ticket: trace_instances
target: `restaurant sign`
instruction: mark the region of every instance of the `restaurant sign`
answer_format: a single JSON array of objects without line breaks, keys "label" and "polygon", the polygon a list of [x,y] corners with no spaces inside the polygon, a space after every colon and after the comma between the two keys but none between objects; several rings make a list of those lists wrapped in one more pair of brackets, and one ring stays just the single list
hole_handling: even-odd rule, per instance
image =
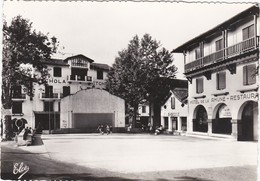
[{"label": "restaurant sign", "polygon": [[190,104],[199,104],[212,103],[225,102],[232,101],[249,100],[254,100],[258,99],[258,93],[256,92],[250,92],[252,93],[234,94],[236,95],[223,96],[208,98],[192,100],[191,99]]}]

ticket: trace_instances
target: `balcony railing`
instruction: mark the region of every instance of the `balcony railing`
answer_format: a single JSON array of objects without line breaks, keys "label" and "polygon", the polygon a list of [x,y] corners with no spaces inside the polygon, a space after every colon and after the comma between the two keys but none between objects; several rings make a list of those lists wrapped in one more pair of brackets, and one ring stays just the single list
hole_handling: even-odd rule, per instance
[{"label": "balcony railing", "polygon": [[[225,48],[221,50],[215,52],[209,55],[207,55],[189,63],[185,64],[185,73],[195,70],[208,65],[213,64],[217,62],[220,62],[224,60],[246,52],[251,50],[255,49],[256,45],[256,43],[258,43],[258,38],[253,37],[236,44]],[[257,45],[258,48],[258,44]]]},{"label": "balcony railing", "polygon": [[41,100],[48,99],[60,99],[64,96],[63,95],[62,93],[50,93],[48,94],[44,93],[40,93],[40,98]]},{"label": "balcony railing", "polygon": [[26,94],[13,94],[12,99],[18,99],[21,100],[19,99],[23,100],[26,99]]},{"label": "balcony railing", "polygon": [[87,83],[92,82],[92,77],[90,76],[85,76],[73,75],[69,75],[68,77],[68,81],[71,82],[86,82]]}]

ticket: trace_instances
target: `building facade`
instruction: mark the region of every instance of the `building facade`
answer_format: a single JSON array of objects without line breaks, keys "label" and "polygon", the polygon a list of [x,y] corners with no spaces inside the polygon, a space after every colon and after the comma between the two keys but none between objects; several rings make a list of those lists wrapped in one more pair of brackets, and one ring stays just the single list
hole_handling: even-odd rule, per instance
[{"label": "building facade", "polygon": [[186,77],[189,81],[188,113],[187,128],[187,133],[213,136],[226,137],[238,140],[258,140],[258,94],[259,80],[258,76],[259,56],[259,6],[253,6],[219,25],[187,42],[172,51],[184,54],[185,73]]},{"label": "building facade", "polygon": [[187,81],[183,80],[183,83],[181,87],[176,87],[170,91],[170,95],[169,97],[161,108],[161,124],[164,128],[164,129],[170,133],[175,132],[180,132],[178,133],[186,132],[187,130],[187,124],[188,108],[187,104],[186,99],[188,95],[188,86]]},{"label": "building facade", "polygon": [[[185,132],[187,129],[187,121],[188,109],[186,99],[188,95],[188,80],[174,79],[169,81],[171,85],[171,89],[168,95],[163,102],[161,108],[160,107],[161,118],[160,125],[162,125],[165,130],[166,131],[170,133],[176,132]],[[146,128],[147,127],[149,122],[153,125],[153,119],[149,120],[150,112],[151,110],[151,117],[153,117],[153,108],[149,108],[149,103],[147,102],[140,105],[138,110],[138,114],[139,116],[137,122],[137,127],[141,127],[143,124]]]},{"label": "building facade", "polygon": [[[26,94],[28,90],[22,86],[14,87],[13,98],[12,117],[14,120],[23,119],[29,127],[36,128],[40,124],[43,130],[55,130],[63,128],[73,128],[73,123],[66,124],[67,119],[65,119],[63,114],[67,114],[61,111],[67,103],[64,99],[68,97],[73,97],[73,95],[87,89],[95,89],[95,93],[99,92],[96,89],[103,90],[102,94],[111,97],[105,90],[105,80],[110,67],[105,64],[94,63],[93,60],[83,55],[77,55],[75,56],[69,57],[64,60],[58,59],[53,59],[44,62],[47,66],[49,74],[48,80],[48,85],[43,85],[33,84],[33,90],[34,96],[30,97]],[[76,99],[81,106],[92,104],[94,106],[105,104],[98,99],[96,101],[92,99],[91,102],[83,102],[87,100],[82,97],[82,99]],[[73,122],[77,120],[69,120]],[[81,96],[87,96],[86,94]],[[118,123],[114,123],[114,126]]]}]

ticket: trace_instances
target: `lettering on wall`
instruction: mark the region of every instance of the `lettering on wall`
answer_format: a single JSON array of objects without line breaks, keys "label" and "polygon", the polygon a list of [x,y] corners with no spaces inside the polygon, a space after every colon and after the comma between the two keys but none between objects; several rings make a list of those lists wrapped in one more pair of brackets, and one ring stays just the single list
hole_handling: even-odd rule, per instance
[{"label": "lettering on wall", "polygon": [[191,99],[190,104],[197,104],[214,103],[223,102],[232,101],[247,100],[258,99],[258,93],[256,92],[252,92],[250,93],[246,93],[233,95],[225,96],[215,97],[202,99],[192,100]]},{"label": "lettering on wall", "polygon": [[50,78],[48,81],[48,83],[53,83],[58,84],[62,83],[66,84],[67,83],[66,80],[62,79],[58,79]]},{"label": "lettering on wall", "polygon": [[172,112],[168,113],[168,116],[171,117],[179,117],[179,112]]}]

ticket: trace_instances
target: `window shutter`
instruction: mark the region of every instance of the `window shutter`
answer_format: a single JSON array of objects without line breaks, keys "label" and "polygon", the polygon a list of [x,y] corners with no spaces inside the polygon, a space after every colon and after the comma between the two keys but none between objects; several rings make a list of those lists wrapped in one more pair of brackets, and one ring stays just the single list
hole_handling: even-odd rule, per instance
[{"label": "window shutter", "polygon": [[196,83],[197,87],[196,85],[197,89],[196,87],[197,90],[197,93],[202,93],[203,91],[203,78],[198,78],[200,79],[196,79]]},{"label": "window shutter", "polygon": [[250,66],[249,64],[247,68],[248,72],[247,70],[248,76],[248,85],[255,84],[256,82],[256,65],[255,64],[251,64]]},{"label": "window shutter", "polygon": [[247,85],[247,66],[244,66],[243,69],[243,85]]},{"label": "window shutter", "polygon": [[219,89],[221,90],[226,88],[226,73],[224,72],[220,72],[219,75]]},{"label": "window shutter", "polygon": [[250,25],[252,26],[248,27],[249,31],[248,29],[248,38],[250,38],[254,36],[254,25]]},{"label": "window shutter", "polygon": [[175,98],[173,96],[171,99],[171,108],[174,109],[175,109]]},{"label": "window shutter", "polygon": [[248,38],[248,28],[246,28],[242,30],[243,32],[242,31],[243,35],[243,40],[249,39]]}]

